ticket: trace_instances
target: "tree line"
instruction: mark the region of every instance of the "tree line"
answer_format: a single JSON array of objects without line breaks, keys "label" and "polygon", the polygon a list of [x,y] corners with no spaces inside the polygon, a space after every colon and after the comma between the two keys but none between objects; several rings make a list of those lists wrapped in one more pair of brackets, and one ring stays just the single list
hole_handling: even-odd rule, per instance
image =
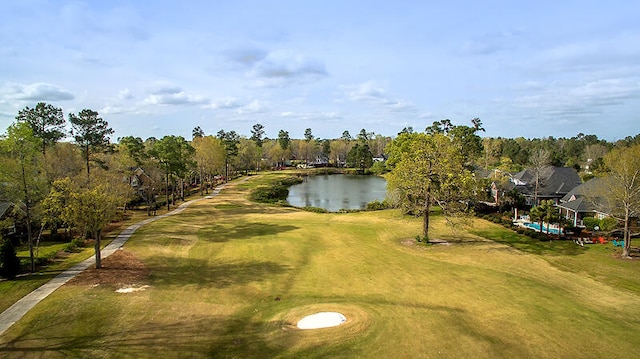
[{"label": "tree line", "polygon": [[[13,216],[23,216],[30,254],[29,269],[35,271],[34,245],[46,230],[57,236],[62,229],[64,235],[95,239],[96,266],[100,267],[100,241],[104,227],[132,204],[143,204],[151,215],[161,204],[169,210],[179,197],[184,200],[186,190],[198,190],[203,195],[218,183],[243,173],[294,166],[332,166],[357,168],[360,172],[371,171],[379,173],[391,171],[390,184],[395,196],[418,213],[433,204],[456,207],[454,198],[474,190],[470,184],[475,168],[501,168],[508,171],[516,171],[529,165],[534,154],[546,150],[552,164],[578,167],[590,175],[604,168],[603,158],[614,147],[629,146],[640,142],[640,135],[611,143],[591,135],[580,134],[571,138],[516,139],[480,137],[479,133],[484,130],[479,119],[472,119],[471,126],[453,125],[450,120],[437,121],[419,133],[408,127],[401,130],[394,138],[362,130],[354,137],[346,130],[339,138],[325,139],[314,136],[311,128],[307,128],[300,138],[292,138],[287,130],[280,129],[276,138],[266,138],[264,125],[258,123],[252,126],[249,136],[222,129],[215,134],[207,134],[198,126],[193,129],[191,139],[173,135],[143,139],[129,134],[112,142],[113,128],[95,111],[87,109],[64,116],[62,109],[46,103],[39,103],[33,108],[27,107],[20,111],[0,139],[0,202],[13,203]],[[6,220],[0,224],[6,246],[20,244],[8,239],[10,221]],[[374,162],[373,158],[389,160]]]}]

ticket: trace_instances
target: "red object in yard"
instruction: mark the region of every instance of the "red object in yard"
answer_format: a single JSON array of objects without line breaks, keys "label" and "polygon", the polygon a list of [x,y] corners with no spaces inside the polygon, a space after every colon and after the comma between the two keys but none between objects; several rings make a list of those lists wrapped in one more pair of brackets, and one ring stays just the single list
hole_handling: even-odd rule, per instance
[{"label": "red object in yard", "polygon": [[598,237],[598,242],[599,240],[600,244],[605,244],[606,242],[604,238],[602,237]]}]

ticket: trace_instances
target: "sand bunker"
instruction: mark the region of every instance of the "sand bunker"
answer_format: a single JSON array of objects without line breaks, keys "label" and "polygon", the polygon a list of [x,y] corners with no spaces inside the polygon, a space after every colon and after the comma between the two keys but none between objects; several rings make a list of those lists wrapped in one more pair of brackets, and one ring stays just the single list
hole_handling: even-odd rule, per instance
[{"label": "sand bunker", "polygon": [[118,293],[129,293],[146,290],[149,286],[148,285],[144,285],[140,287],[135,287],[121,288],[115,291]]},{"label": "sand bunker", "polygon": [[331,327],[338,326],[346,322],[346,318],[343,314],[335,312],[320,312],[315,314],[307,316],[302,319],[296,324],[299,329],[315,329]]}]

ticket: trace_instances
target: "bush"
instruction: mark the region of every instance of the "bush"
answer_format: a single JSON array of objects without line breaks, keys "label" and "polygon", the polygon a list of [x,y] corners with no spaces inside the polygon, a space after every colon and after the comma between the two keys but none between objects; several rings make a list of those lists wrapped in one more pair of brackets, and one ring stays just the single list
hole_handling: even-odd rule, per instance
[{"label": "bush", "polygon": [[618,221],[615,219],[611,217],[607,217],[600,220],[599,223],[600,230],[605,231],[611,231],[615,229],[618,225]]},{"label": "bush", "polygon": [[388,209],[389,207],[388,203],[385,201],[373,201],[366,204],[366,210],[370,210],[371,211]]},{"label": "bush", "polygon": [[74,238],[72,241],[65,246],[64,251],[69,253],[78,252],[80,247],[81,248],[86,246],[85,245],[84,239],[80,238]]},{"label": "bush", "polygon": [[370,169],[371,173],[375,174],[376,175],[380,175],[385,173],[389,171],[388,170],[385,163],[380,161],[378,162],[374,162],[371,168]]},{"label": "bush", "polygon": [[289,186],[303,182],[302,178],[295,176],[290,176],[275,181],[269,185],[256,188],[251,193],[250,198],[256,202],[267,203],[277,203],[286,201],[289,192],[288,188]]},{"label": "bush", "polygon": [[593,217],[586,217],[583,219],[583,223],[588,230],[594,230],[595,227],[600,225],[600,221],[597,219]]},{"label": "bush", "polygon": [[18,257],[14,246],[11,241],[7,240],[3,240],[0,246],[0,276],[9,279],[13,279],[19,274],[20,270],[20,261]]},{"label": "bush", "polygon": [[326,209],[317,207],[307,206],[302,208],[304,209],[303,210],[310,212],[317,213],[326,213],[328,212]]}]

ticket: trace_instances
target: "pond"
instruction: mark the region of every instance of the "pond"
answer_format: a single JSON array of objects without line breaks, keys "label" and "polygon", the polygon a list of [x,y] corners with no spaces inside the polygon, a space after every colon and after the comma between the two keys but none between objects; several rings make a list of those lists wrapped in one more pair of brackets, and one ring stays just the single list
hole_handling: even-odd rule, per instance
[{"label": "pond", "polygon": [[307,206],[323,208],[329,211],[334,212],[343,209],[365,209],[368,202],[385,200],[386,192],[386,179],[376,176],[348,175],[318,175],[306,177],[304,182],[290,187],[287,201],[292,205],[298,207],[303,207]]}]

